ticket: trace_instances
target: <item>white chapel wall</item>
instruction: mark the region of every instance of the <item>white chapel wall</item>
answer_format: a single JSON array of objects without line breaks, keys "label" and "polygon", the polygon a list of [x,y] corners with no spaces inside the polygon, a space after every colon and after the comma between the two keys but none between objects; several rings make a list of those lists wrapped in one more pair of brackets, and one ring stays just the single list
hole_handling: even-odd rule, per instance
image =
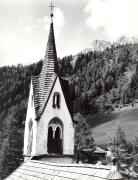
[{"label": "white chapel wall", "polygon": [[[48,102],[46,107],[43,113],[41,118],[38,122],[37,128],[36,147],[36,155],[45,154],[47,154],[47,147],[48,129],[48,125],[51,120],[55,117],[58,117],[63,123],[63,154],[68,155],[73,155],[74,153],[74,131],[72,119],[69,111],[64,97],[59,79],[58,77],[55,83],[55,84]],[[60,94],[61,101],[60,102],[60,108],[53,108],[53,98],[54,92],[59,92]]]},{"label": "white chapel wall", "polygon": [[[32,79],[31,81],[30,90],[28,104],[26,119],[25,124],[24,140],[24,155],[35,155],[36,151],[35,153],[36,143],[36,130],[37,122],[35,120],[35,113],[34,104],[34,100],[32,99],[33,93]],[[28,154],[28,150],[29,134],[29,122],[32,121],[33,123],[32,129],[33,133],[32,138],[32,149],[31,154]]]}]

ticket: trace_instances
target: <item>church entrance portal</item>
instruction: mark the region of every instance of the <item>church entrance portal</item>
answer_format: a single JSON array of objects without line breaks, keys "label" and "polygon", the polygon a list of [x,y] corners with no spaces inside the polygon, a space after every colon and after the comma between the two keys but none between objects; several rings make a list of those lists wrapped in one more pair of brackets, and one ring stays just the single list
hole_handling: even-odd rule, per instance
[{"label": "church entrance portal", "polygon": [[48,131],[48,145],[47,143],[48,153],[51,154],[62,154],[63,152],[62,138],[63,138],[62,136],[63,132],[62,134],[63,125],[62,127],[61,122],[59,124],[59,121],[55,120],[53,121],[49,124]]}]

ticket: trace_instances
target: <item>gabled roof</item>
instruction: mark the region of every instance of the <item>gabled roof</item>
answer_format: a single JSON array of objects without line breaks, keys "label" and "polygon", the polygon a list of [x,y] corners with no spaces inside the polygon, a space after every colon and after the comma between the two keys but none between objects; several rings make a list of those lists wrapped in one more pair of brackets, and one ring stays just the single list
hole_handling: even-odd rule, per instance
[{"label": "gabled roof", "polygon": [[97,167],[95,165],[79,164],[58,164],[45,162],[33,160],[29,160],[24,163],[9,176],[5,179],[8,180],[16,180],[20,179],[25,180],[103,180],[108,179],[108,177],[110,173],[110,168],[106,168],[105,166]]},{"label": "gabled roof", "polygon": [[61,78],[59,78],[62,89],[65,99],[67,106],[72,117],[73,113],[73,104],[71,103],[71,99],[69,87],[69,83],[68,80],[64,79],[60,77]]},{"label": "gabled roof", "polygon": [[33,76],[32,78],[34,97],[34,102],[35,108],[36,118],[37,120],[40,116],[42,112],[48,97],[53,84],[55,80],[59,70],[58,69],[57,55],[56,50],[54,34],[53,22],[51,22],[50,26],[50,30],[48,40],[45,56],[44,61],[41,72],[39,76]]},{"label": "gabled roof", "polygon": [[[59,77],[59,79],[61,86],[65,99],[67,106],[71,116],[72,116],[73,112],[73,107],[71,103],[69,89],[69,82],[61,77]],[[42,115],[44,110],[46,106],[48,101],[51,94],[57,78],[59,76],[57,75],[54,80],[47,96],[47,98],[42,111],[41,112],[40,117]]]}]

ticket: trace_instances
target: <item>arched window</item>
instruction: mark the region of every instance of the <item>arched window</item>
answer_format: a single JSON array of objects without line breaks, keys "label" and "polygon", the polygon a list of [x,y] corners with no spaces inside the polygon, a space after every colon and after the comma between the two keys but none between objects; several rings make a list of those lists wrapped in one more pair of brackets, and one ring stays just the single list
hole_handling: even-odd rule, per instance
[{"label": "arched window", "polygon": [[55,92],[53,98],[53,107],[56,108],[60,108],[60,94],[57,92]]},{"label": "arched window", "polygon": [[27,149],[28,154],[31,154],[32,150],[32,146],[33,136],[33,123],[32,119],[30,119],[28,125],[28,149],[27,147],[28,151]]}]

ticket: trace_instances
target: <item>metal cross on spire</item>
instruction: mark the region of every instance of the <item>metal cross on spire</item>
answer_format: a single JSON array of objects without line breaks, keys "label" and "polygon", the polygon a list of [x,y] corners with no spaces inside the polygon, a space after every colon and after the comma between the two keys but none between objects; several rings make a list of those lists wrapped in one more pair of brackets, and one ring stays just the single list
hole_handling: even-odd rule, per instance
[{"label": "metal cross on spire", "polygon": [[51,5],[49,6],[51,10],[51,15],[50,13],[51,20],[51,22],[54,15],[53,14],[54,4],[53,6],[53,1],[51,1]]}]

